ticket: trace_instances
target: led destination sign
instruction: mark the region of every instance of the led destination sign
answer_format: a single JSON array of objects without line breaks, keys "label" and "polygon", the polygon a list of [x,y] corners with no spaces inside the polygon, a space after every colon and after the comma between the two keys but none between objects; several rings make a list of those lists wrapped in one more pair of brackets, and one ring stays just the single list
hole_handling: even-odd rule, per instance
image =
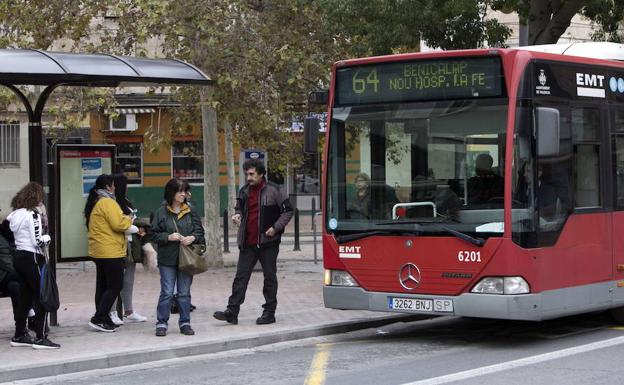
[{"label": "led destination sign", "polygon": [[467,98],[498,97],[503,95],[501,65],[499,57],[475,57],[471,58],[432,60],[424,60],[366,65],[337,69],[336,105],[351,105],[408,101],[451,99]]}]

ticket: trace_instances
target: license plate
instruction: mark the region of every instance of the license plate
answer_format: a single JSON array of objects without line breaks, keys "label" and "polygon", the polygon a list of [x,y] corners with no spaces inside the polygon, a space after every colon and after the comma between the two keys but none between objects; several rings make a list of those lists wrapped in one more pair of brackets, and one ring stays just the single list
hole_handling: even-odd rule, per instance
[{"label": "license plate", "polygon": [[429,299],[388,297],[388,308],[391,310],[410,311],[429,312],[453,312],[453,301],[449,299],[434,299],[436,300]]}]

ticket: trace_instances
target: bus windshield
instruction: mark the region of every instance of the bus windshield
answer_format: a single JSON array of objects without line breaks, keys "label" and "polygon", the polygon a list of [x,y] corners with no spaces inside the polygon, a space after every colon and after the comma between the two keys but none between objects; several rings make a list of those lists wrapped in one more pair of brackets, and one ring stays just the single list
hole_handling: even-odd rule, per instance
[{"label": "bus windshield", "polygon": [[[426,232],[451,228],[458,231],[477,233],[481,236],[503,231],[504,154],[507,110],[507,98],[484,98],[440,101],[347,106],[333,108],[330,131],[327,176],[326,224],[328,231],[336,233],[358,231],[393,230],[406,230],[417,225]],[[444,226],[423,225],[431,222],[444,222]],[[439,230],[440,235],[449,233]]]}]

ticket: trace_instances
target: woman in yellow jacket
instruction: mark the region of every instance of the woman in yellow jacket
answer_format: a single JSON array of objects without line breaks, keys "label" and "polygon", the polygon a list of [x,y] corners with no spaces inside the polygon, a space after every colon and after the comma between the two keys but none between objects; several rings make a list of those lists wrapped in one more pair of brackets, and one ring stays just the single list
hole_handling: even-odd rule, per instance
[{"label": "woman in yellow jacket", "polygon": [[127,250],[126,234],[137,232],[138,228],[132,224],[133,218],[124,214],[115,199],[115,190],[114,181],[111,175],[103,174],[96,179],[95,186],[90,190],[84,210],[88,232],[88,253],[96,265],[96,287],[95,300],[96,312],[88,324],[94,329],[105,332],[114,332],[116,327],[110,319],[109,312],[113,303],[119,295],[123,285],[124,260]]}]

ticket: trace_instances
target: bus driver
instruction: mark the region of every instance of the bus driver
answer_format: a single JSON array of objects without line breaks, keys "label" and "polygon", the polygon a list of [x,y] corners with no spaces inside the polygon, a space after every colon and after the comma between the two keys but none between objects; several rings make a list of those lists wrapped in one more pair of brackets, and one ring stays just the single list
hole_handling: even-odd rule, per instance
[{"label": "bus driver", "polygon": [[482,153],[477,156],[475,163],[475,171],[476,175],[472,177],[468,180],[468,204],[481,204],[491,202],[494,198],[498,198],[502,199],[504,195],[504,181],[502,177],[497,174],[492,170],[493,159],[488,153]]}]

